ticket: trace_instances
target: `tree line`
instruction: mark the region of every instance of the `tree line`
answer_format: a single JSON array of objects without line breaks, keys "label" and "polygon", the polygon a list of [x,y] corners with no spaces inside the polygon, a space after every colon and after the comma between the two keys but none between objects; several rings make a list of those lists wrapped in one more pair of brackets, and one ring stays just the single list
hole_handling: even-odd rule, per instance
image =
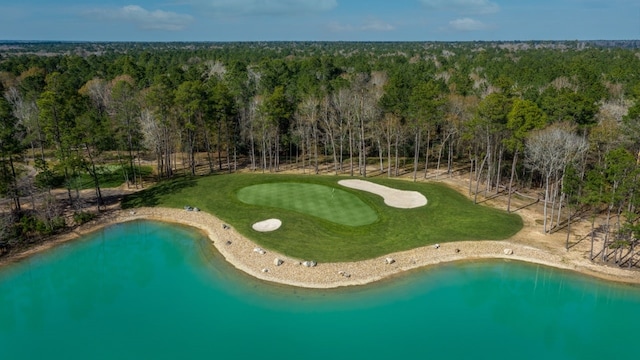
[{"label": "tree line", "polygon": [[[583,43],[244,43],[215,44],[132,44],[73,44],[74,51],[38,53],[29,45],[30,52],[3,52],[0,58],[0,192],[4,201],[0,245],[14,244],[31,234],[51,233],[64,226],[60,201],[52,195],[52,189],[65,188],[64,204],[73,210],[79,223],[91,217],[87,202],[80,194],[82,178],[95,190],[95,207],[103,208],[101,176],[107,164],[116,164],[126,185],[138,188],[144,184],[143,163],[153,162],[157,179],[170,179],[178,173],[191,175],[234,171],[241,167],[255,171],[274,172],[293,165],[305,172],[367,176],[373,173],[419,179],[465,173],[472,196],[506,193],[510,212],[513,194],[537,192],[544,209],[542,231],[549,233],[568,226],[567,247],[573,217],[592,219],[592,241],[601,232],[605,247],[593,250],[590,257],[632,266],[639,233],[638,172],[640,153],[640,52],[632,48],[588,46]],[[606,220],[596,228],[596,216]]]}]

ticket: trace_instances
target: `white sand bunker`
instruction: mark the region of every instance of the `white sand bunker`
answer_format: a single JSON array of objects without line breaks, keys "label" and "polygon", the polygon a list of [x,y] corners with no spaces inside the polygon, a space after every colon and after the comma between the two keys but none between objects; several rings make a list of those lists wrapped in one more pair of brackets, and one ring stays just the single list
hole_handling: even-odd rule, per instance
[{"label": "white sand bunker", "polygon": [[427,205],[427,200],[425,196],[416,191],[411,191],[399,190],[376,184],[368,181],[354,179],[352,180],[342,180],[338,182],[340,185],[351,188],[370,192],[383,197],[385,204],[391,207],[407,209],[420,207]]},{"label": "white sand bunker", "polygon": [[274,231],[280,228],[282,224],[281,220],[277,219],[266,219],[268,220],[261,221],[253,224],[252,227],[255,231],[264,232],[269,232]]}]

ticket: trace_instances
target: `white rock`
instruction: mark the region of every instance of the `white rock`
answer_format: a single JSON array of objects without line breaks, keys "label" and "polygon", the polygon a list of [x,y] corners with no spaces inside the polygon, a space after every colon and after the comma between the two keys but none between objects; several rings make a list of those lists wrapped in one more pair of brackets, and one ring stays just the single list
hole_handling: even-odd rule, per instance
[{"label": "white rock", "polygon": [[269,270],[267,268],[263,268],[262,271],[263,273],[267,273]]},{"label": "white rock", "polygon": [[276,266],[280,266],[285,262],[282,259],[276,258],[274,260],[274,265]]},{"label": "white rock", "polygon": [[257,247],[252,250],[257,253],[262,255],[266,254],[266,251],[263,249],[259,247]]},{"label": "white rock", "polygon": [[513,255],[514,251],[511,249],[507,248],[505,249],[504,250],[504,254],[507,255]]},{"label": "white rock", "polygon": [[385,260],[385,262],[387,265],[395,263],[395,260],[393,258],[387,257]]}]

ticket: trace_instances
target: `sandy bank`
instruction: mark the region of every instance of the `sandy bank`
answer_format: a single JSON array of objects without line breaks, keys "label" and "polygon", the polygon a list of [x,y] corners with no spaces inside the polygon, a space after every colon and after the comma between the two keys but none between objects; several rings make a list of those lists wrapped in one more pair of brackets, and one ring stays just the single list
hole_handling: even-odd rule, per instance
[{"label": "sandy bank", "polygon": [[[472,241],[441,244],[439,248],[431,246],[390,254],[377,258],[363,261],[347,263],[320,263],[314,267],[306,267],[300,263],[310,259],[296,259],[267,250],[265,255],[255,252],[256,244],[239,234],[234,228],[225,226],[221,220],[204,212],[190,212],[176,209],[160,208],[142,208],[133,210],[116,210],[105,216],[82,227],[76,232],[60,237],[49,243],[21,254],[3,260],[2,263],[9,263],[104,227],[110,224],[141,219],[157,220],[187,225],[199,228],[207,234],[218,251],[236,268],[262,280],[300,287],[315,288],[331,288],[345,286],[366,284],[413,269],[442,263],[465,260],[490,259],[510,259],[540,264],[562,269],[570,270],[606,279],[623,282],[640,284],[640,272],[595,264],[583,257],[581,252],[537,248],[530,244],[523,244],[518,236],[527,236],[526,230],[508,241]],[[276,258],[284,261],[279,267],[274,262]],[[394,259],[393,263],[387,264],[387,258]]]}]

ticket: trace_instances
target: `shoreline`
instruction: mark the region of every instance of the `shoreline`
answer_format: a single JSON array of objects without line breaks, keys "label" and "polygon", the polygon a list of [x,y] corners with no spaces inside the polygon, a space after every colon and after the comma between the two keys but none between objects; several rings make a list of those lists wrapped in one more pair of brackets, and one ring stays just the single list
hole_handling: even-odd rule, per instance
[{"label": "shoreline", "polygon": [[[523,216],[524,228],[510,239],[499,241],[467,241],[443,243],[439,247],[427,246],[361,261],[340,263],[320,263],[313,267],[305,267],[302,262],[310,259],[297,259],[277,253],[267,249],[264,254],[254,251],[259,246],[238,233],[233,227],[225,227],[223,221],[208,213],[166,208],[137,208],[129,210],[115,210],[68,233],[60,235],[43,244],[0,260],[0,267],[20,261],[32,255],[49,249],[114,224],[137,220],[152,220],[191,226],[204,232],[221,255],[235,268],[261,280],[289,286],[318,289],[324,289],[369,284],[398,275],[408,271],[435,265],[460,261],[503,259],[519,261],[572,271],[605,280],[629,284],[640,284],[640,272],[591,262],[585,258],[584,252],[579,249],[565,250],[547,246],[529,237],[543,236],[547,240],[554,235],[537,234]],[[276,259],[283,261],[280,265],[275,265]]]}]

